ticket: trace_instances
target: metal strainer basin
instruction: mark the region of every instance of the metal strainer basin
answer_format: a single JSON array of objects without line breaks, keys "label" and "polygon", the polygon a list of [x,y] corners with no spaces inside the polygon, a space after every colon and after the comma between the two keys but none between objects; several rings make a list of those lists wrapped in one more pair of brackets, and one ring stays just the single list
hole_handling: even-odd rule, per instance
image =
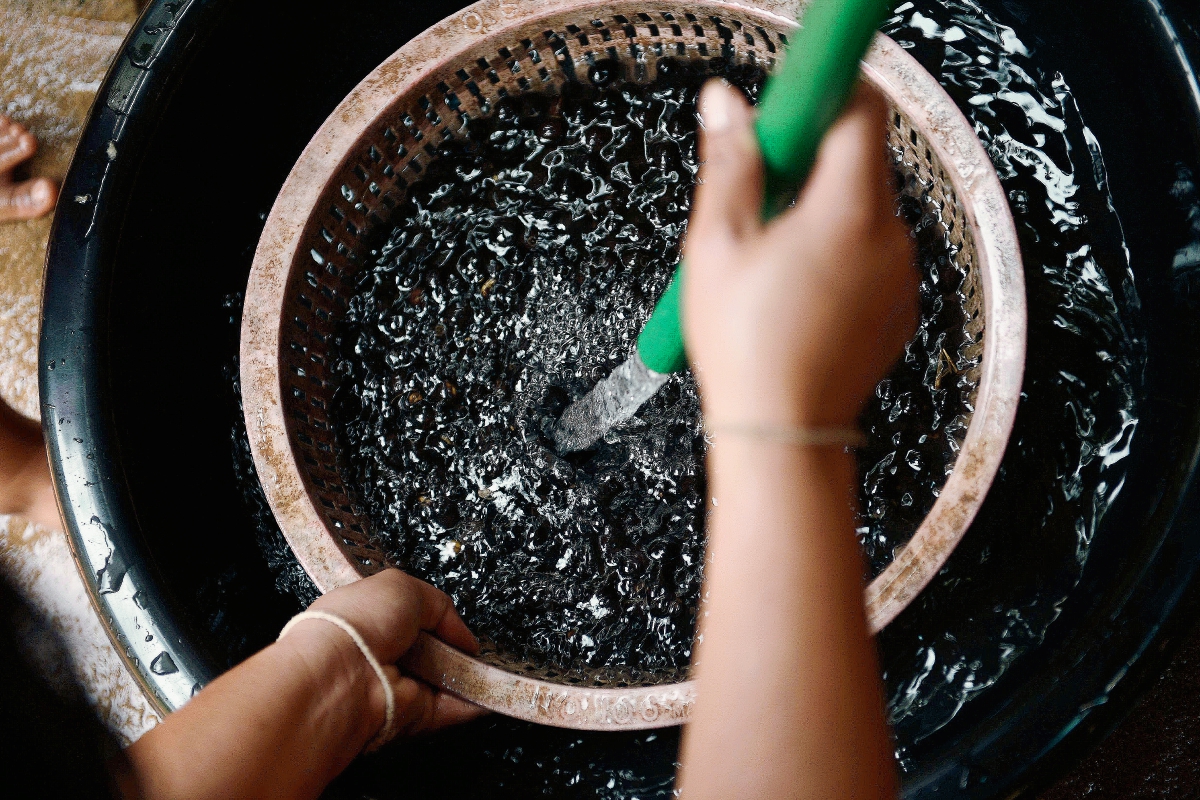
[{"label": "metal strainer basin", "polygon": [[[553,92],[567,81],[585,80],[588,67],[599,60],[617,62],[628,80],[653,82],[658,59],[713,59],[771,67],[784,52],[796,9],[788,3],[762,2],[759,7],[713,2],[648,6],[644,3],[484,0],[426,30],[386,60],[346,97],[309,143],[280,190],[257,248],[246,294],[241,340],[241,381],[246,422],[258,476],[280,527],[304,569],[322,592],[347,584],[387,566],[384,554],[370,540],[371,525],[342,463],[329,414],[335,387],[329,345],[348,302],[371,233],[380,230],[444,138],[454,136],[468,118],[489,114],[499,98],[525,92]],[[871,630],[879,631],[908,605],[940,569],[972,522],[997,471],[1013,425],[1024,365],[1026,316],[1023,275],[1013,222],[999,179],[972,128],[934,78],[890,39],[878,35],[863,64],[863,77],[888,99],[891,109],[887,146],[904,179],[904,191],[937,207],[965,281],[974,407],[954,468],[931,512],[893,561],[866,589],[865,602]],[[418,675],[489,709],[543,724],[595,730],[650,728],[686,722],[696,693],[687,675],[541,669],[490,647],[474,659],[424,635],[405,665]]]}]

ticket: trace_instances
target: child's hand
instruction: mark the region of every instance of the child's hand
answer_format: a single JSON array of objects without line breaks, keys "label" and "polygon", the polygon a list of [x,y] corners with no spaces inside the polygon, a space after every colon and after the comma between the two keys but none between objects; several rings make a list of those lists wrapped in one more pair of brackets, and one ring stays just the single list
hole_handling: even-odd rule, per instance
[{"label": "child's hand", "polygon": [[[451,694],[435,689],[428,684],[402,674],[395,664],[411,647],[421,631],[427,631],[460,650],[473,654],[479,652],[479,643],[456,612],[449,597],[429,584],[395,569],[388,569],[373,576],[329,592],[313,603],[310,609],[336,615],[350,623],[362,636],[391,681],[395,697],[396,729],[400,736],[434,729],[479,716],[484,710]],[[340,652],[338,678],[370,689],[369,711],[378,714],[382,726],[384,703],[382,687],[357,647],[341,629],[321,620],[300,622],[279,644],[311,653],[333,650]],[[330,675],[317,677],[328,682]]]},{"label": "child's hand", "polygon": [[734,797],[896,797],[892,746],[886,727],[879,673],[863,607],[863,561],[854,533],[855,457],[842,448],[800,446],[786,437],[720,436],[721,427],[803,428],[852,426],[865,399],[901,351],[914,323],[917,296],[912,244],[896,214],[884,144],[885,105],[879,97],[862,89],[827,134],[797,205],[765,226],[760,220],[763,176],[749,104],[727,85],[711,84],[701,93],[701,154],[705,158],[686,244],[682,307],[687,352],[701,386],[705,420],[717,430],[718,444],[706,454],[708,487],[722,501],[708,515],[704,600],[694,664],[699,696],[683,738],[680,783],[684,795],[699,800]]},{"label": "child's hand", "polygon": [[[316,798],[384,726],[386,696],[379,679],[347,632],[323,619],[300,620],[282,639],[226,673],[125,751],[128,764],[117,775],[125,797],[180,800],[237,797]],[[478,653],[478,643],[458,616],[446,594],[393,568],[324,595],[310,608],[340,617],[357,630],[380,663],[394,690],[397,732],[408,735],[482,715],[482,709],[403,674],[394,665],[424,630],[470,653]]]},{"label": "child's hand", "polygon": [[891,173],[884,146],[886,104],[876,93],[862,87],[826,137],[796,206],[764,226],[761,220],[763,170],[754,134],[752,110],[738,90],[714,80],[701,92],[701,155],[704,160],[684,253],[683,322],[689,357],[701,387],[706,417],[715,423],[784,426],[845,426],[854,424],[863,402],[900,353],[916,322],[917,280],[911,238],[896,215]]}]

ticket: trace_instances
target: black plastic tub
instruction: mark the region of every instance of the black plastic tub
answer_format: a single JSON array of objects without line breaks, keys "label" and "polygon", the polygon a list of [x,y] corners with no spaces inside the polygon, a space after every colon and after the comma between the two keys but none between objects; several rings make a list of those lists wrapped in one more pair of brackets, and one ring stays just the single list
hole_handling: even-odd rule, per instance
[{"label": "black plastic tub", "polygon": [[[94,598],[137,676],[165,711],[178,706],[198,687],[272,638],[298,603],[280,592],[254,540],[254,522],[238,488],[231,457],[229,354],[236,350],[236,331],[222,300],[243,288],[263,219],[295,158],[329,111],[373,67],[415,34],[465,3],[403,4],[371,0],[302,12],[279,0],[155,0],[131,35],[100,93],[64,189],[50,247],[41,344],[41,385],[44,425],[67,523]],[[1059,3],[1008,0],[984,4],[1063,71],[1104,153],[1144,312],[1149,355],[1143,411],[1126,486],[1097,533],[1082,579],[1039,648],[1023,655],[999,681],[964,706],[949,725],[908,748],[905,796],[1007,797],[1044,786],[1115,725],[1163,664],[1200,603],[1192,578],[1200,561],[1200,493],[1194,475],[1200,448],[1200,271],[1178,252],[1200,245],[1200,200],[1179,189],[1180,174],[1200,175],[1200,92],[1189,59],[1200,60],[1200,12],[1191,4],[1135,0]],[[337,785],[346,796],[513,797],[668,797],[678,734],[578,734],[491,718],[359,761]]]}]

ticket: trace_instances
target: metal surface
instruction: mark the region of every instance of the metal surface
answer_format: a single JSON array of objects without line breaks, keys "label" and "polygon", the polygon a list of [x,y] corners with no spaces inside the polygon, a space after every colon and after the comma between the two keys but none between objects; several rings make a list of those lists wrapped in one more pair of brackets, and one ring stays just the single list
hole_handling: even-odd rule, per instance
[{"label": "metal surface", "polygon": [[[486,114],[500,94],[554,89],[595,59],[619,59],[631,80],[653,80],[659,56],[705,59],[717,56],[771,66],[795,23],[770,11],[715,1],[648,13],[640,3],[482,1],[430,28],[387,59],[346,97],[305,148],[278,196],[258,245],[246,295],[241,344],[241,376],[247,428],[263,490],[291,547],[318,588],[326,591],[382,569],[386,558],[370,539],[370,523],[336,457],[338,445],[328,415],[334,384],[327,344],[346,306],[365,236],[383,224],[440,140],[470,116]],[[892,112],[887,144],[910,192],[936,203],[964,273],[971,357],[977,357],[975,410],[955,466],[933,509],[911,540],[867,589],[865,600],[871,629],[878,631],[904,609],[944,564],[979,509],[1003,456],[1019,396],[1025,349],[1024,280],[1012,217],[991,162],[966,120],[931,75],[889,39],[879,35],[864,61],[863,76],[890,101]],[[614,670],[561,673],[539,669],[501,652],[487,652],[478,660],[429,641],[421,675],[490,709],[535,722],[588,730],[672,725],[686,719],[695,691],[690,681],[669,684],[673,675],[647,681]]]}]

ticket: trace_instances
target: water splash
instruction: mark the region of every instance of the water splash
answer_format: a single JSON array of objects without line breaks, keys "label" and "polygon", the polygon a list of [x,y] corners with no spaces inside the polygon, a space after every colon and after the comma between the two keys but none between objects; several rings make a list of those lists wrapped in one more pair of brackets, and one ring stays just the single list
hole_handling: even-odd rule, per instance
[{"label": "water splash", "polygon": [[1014,215],[1026,271],[1030,354],[1017,421],[1001,470],[978,519],[942,573],[909,610],[878,637],[901,766],[907,766],[909,748],[954,719],[967,704],[993,686],[1017,660],[1039,644],[1076,584],[1104,515],[1120,494],[1138,424],[1136,397],[1142,382],[1146,354],[1139,322],[1140,310],[1122,230],[1111,201],[1100,145],[1085,124],[1064,76],[1039,64],[1036,52],[1013,30],[966,0],[902,4],[884,29],[936,75],[972,123],[996,167]]},{"label": "water splash", "polygon": [[554,428],[553,437],[559,453],[564,454],[585,449],[593,445],[609,429],[633,418],[641,406],[655,394],[669,378],[669,374],[659,373],[647,368],[637,350],[582,398],[568,407]]},{"label": "water splash", "polygon": [[[560,96],[528,95],[503,102],[493,118],[473,121],[465,136],[445,146],[407,196],[351,300],[340,336],[335,422],[354,484],[375,526],[374,535],[393,561],[450,593],[469,624],[509,652],[559,670],[580,667],[644,671],[667,680],[688,666],[703,564],[704,450],[695,382],[689,375],[616,374],[621,395],[646,381],[663,386],[636,415],[604,433],[594,447],[562,457],[563,428],[554,428],[564,408],[621,364],[672,273],[687,220],[695,166],[695,97],[709,70],[663,60],[655,86],[612,83],[615,70],[590,69],[595,85],[572,85]],[[763,75],[743,68],[738,82],[755,90]],[[622,416],[611,402],[591,408],[601,416]]]},{"label": "water splash", "polygon": [[[1067,85],[1017,33],[970,3],[923,1],[902,6],[887,30],[940,79],[971,119],[1000,171],[1017,223],[1026,265],[1030,312],[1030,359],[1022,404],[1008,454],[987,504],[951,562],[913,607],[879,637],[901,765],[907,767],[911,745],[949,723],[1041,641],[1074,586],[1105,513],[1119,497],[1138,424],[1137,396],[1145,354],[1138,323],[1138,304],[1120,225],[1112,208],[1100,145],[1084,123]],[[477,765],[482,774],[495,774],[504,797],[558,791],[571,779],[603,798],[670,798],[673,741],[630,768],[605,766],[603,754],[615,739],[611,734],[571,736],[497,718],[486,723],[505,744],[484,746]],[[1179,196],[1200,207],[1192,175],[1180,173]],[[595,330],[586,328],[576,344],[594,357],[603,347],[589,351]],[[1194,274],[1194,259],[1181,250],[1180,278]],[[613,363],[633,345],[625,340],[612,353]],[[904,449],[895,464],[907,463]]]}]

